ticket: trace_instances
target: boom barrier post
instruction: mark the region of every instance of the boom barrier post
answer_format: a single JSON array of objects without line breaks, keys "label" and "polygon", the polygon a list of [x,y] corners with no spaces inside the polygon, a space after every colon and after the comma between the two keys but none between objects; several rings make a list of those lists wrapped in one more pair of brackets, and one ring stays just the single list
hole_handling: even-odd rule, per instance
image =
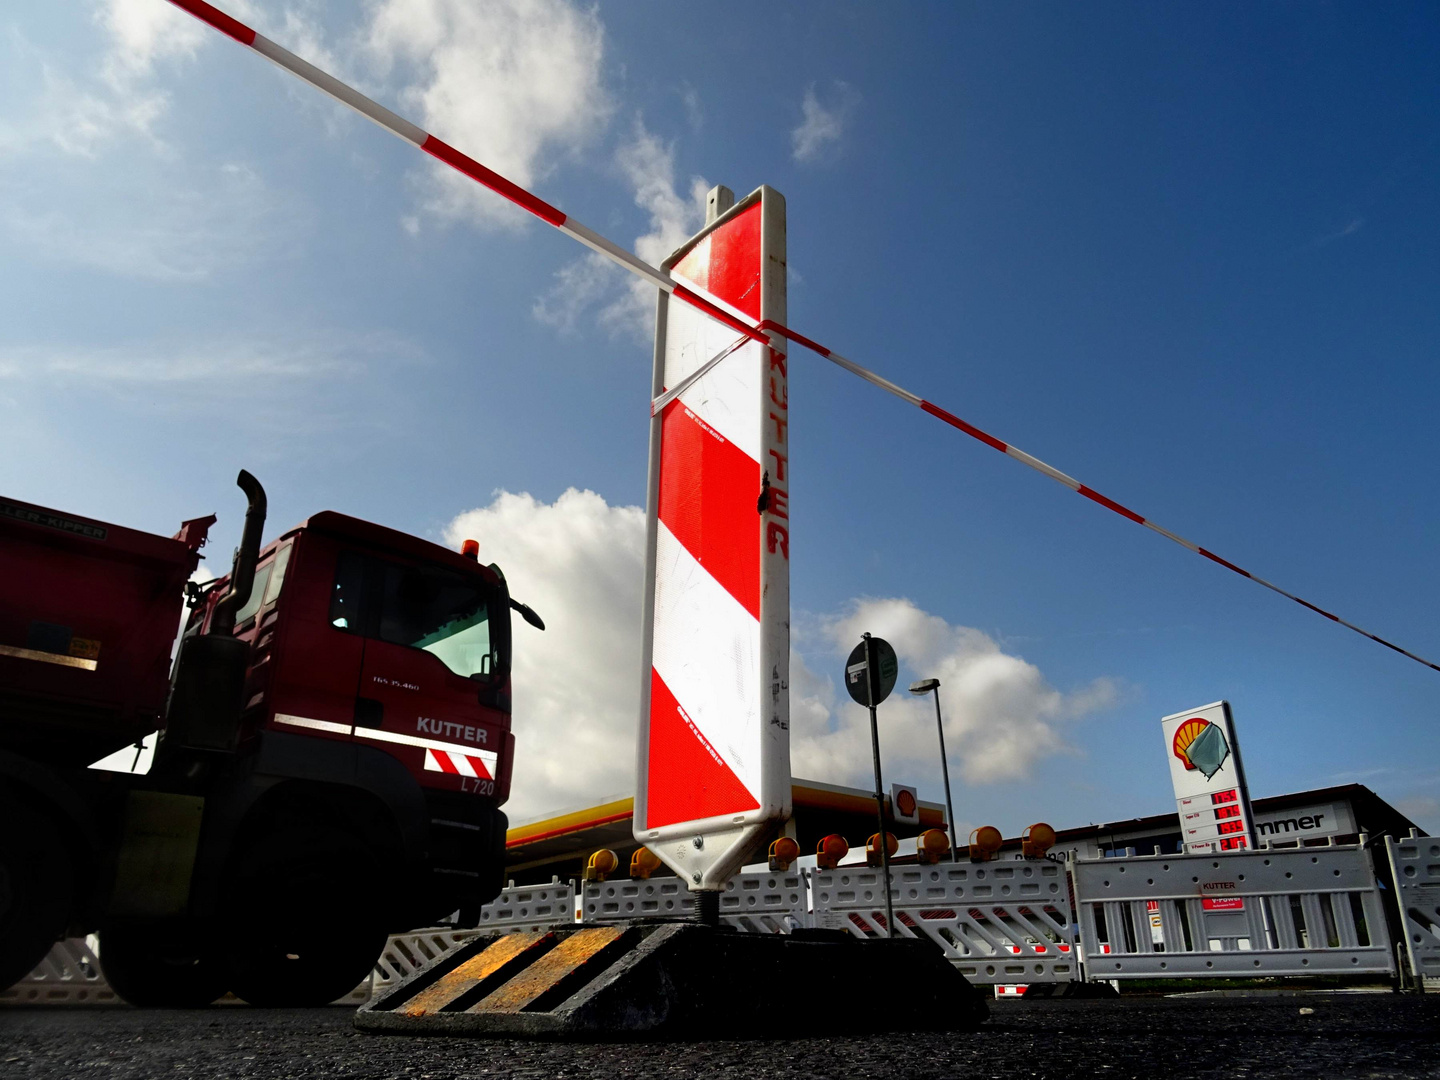
[{"label": "boom barrier post", "polygon": [[865,645],[867,705],[869,714],[875,783],[874,797],[876,802],[878,827],[877,842],[880,850],[884,884],[887,937],[895,937],[888,836],[885,821],[882,770],[878,732],[877,699],[881,696],[879,666],[874,639],[867,631],[863,636]]}]

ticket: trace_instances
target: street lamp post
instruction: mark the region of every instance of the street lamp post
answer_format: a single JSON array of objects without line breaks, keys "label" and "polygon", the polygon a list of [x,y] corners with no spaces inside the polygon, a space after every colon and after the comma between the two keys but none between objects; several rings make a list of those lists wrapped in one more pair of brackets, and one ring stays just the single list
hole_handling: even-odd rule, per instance
[{"label": "street lamp post", "polygon": [[947,814],[950,835],[952,859],[958,857],[958,840],[944,739],[943,724],[938,693],[941,682],[937,679],[931,678],[914,683],[909,688],[910,692],[919,695],[934,691],[940,753],[946,798]]}]

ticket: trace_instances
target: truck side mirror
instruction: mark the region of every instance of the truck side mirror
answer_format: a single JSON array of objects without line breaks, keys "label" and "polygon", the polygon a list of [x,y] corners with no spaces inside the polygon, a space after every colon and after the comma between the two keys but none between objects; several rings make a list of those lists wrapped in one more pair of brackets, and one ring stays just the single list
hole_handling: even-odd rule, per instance
[{"label": "truck side mirror", "polygon": [[539,615],[527,605],[512,598],[509,601],[511,608],[518,612],[527,623],[540,630],[545,630],[545,624]]}]

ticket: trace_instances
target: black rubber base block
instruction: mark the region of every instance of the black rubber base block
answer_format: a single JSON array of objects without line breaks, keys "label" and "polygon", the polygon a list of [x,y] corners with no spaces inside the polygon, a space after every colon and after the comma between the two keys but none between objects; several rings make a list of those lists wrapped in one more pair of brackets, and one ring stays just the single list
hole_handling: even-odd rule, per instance
[{"label": "black rubber base block", "polygon": [[791,935],[760,935],[674,922],[558,928],[547,933],[493,935],[478,939],[442,957],[359,1009],[354,1020],[359,1029],[372,1032],[589,1040],[664,1039],[723,1039],[890,1032],[972,1030],[988,1018],[988,1003],[929,941],[909,938],[860,940],[840,931],[801,931]]}]

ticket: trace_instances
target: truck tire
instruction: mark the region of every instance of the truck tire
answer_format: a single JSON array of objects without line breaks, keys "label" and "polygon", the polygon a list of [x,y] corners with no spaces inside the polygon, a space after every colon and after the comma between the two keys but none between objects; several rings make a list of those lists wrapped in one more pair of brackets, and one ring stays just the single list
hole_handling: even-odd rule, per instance
[{"label": "truck tire", "polygon": [[225,973],[216,961],[205,954],[195,935],[188,927],[140,920],[124,920],[109,923],[101,929],[99,957],[102,970],[112,989],[127,1002],[138,1007],[199,1008],[211,1004],[226,992]]},{"label": "truck tire", "polygon": [[61,830],[47,813],[11,791],[0,790],[0,989],[8,988],[35,968],[64,933],[70,917],[75,887],[75,868]]},{"label": "truck tire", "polygon": [[388,938],[382,909],[373,902],[382,888],[374,855],[361,840],[338,828],[312,826],[257,838],[233,861],[220,923],[227,928],[226,961],[231,990],[252,1005],[270,1007],[319,1006],[337,1000],[357,987],[371,972]]}]

